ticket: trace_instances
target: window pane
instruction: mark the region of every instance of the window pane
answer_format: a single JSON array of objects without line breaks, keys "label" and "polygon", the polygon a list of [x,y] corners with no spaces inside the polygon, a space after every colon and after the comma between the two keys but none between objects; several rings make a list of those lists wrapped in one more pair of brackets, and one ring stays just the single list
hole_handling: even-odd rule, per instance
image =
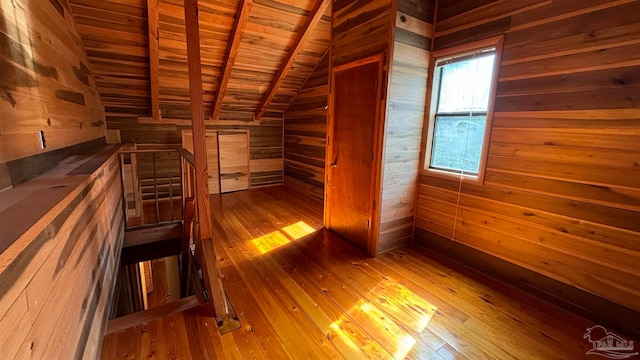
[{"label": "window pane", "polygon": [[493,68],[493,63],[495,54],[491,54],[471,59],[450,63],[442,66],[440,93],[437,112],[442,113],[474,111],[479,111],[486,112],[488,106]]},{"label": "window pane", "polygon": [[434,129],[432,157],[431,158],[431,167],[434,168],[446,169],[469,173],[477,174],[479,170],[486,116],[437,116]]}]

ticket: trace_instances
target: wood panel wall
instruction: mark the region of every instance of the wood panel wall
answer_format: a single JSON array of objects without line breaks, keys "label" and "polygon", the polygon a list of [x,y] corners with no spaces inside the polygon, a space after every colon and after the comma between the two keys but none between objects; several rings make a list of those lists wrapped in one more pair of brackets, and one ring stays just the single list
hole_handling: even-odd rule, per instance
[{"label": "wood panel wall", "polygon": [[[363,1],[349,0],[338,0],[333,2],[332,16],[333,20],[331,42],[331,68],[376,54],[383,53],[387,60],[392,31],[392,0],[367,0]],[[385,60],[385,64],[389,61]]]},{"label": "wood panel wall", "polygon": [[[26,0],[2,1],[0,7],[0,75],[0,164],[0,189],[13,184],[8,178],[6,167],[7,162],[49,152],[105,137],[105,114],[94,78],[88,67],[88,63],[66,0],[53,0],[40,3]],[[38,133],[44,131],[46,148],[41,150]]]},{"label": "wood panel wall", "polygon": [[391,57],[392,61],[388,82],[388,95],[384,145],[381,210],[378,243],[378,253],[392,248],[408,244],[412,242],[419,167],[419,161],[425,106],[430,51],[433,34],[433,20],[435,1],[416,2],[409,0],[398,0],[396,6],[393,50]]},{"label": "wood panel wall", "polygon": [[[545,277],[636,311],[640,310],[640,158],[640,36],[640,1],[528,1],[441,1],[437,10],[434,49],[440,49],[504,33],[504,44],[484,186],[445,180],[425,175],[420,176],[416,241],[428,245],[454,239],[448,247],[452,249],[462,245]],[[564,297],[570,292],[546,287],[547,292]],[[608,312],[607,307],[595,311]]]},{"label": "wood panel wall", "polygon": [[325,55],[285,113],[284,118],[284,168],[285,184],[296,188],[310,195],[324,200],[325,166],[327,121],[327,111],[329,87],[329,56]]},{"label": "wood panel wall", "polygon": [[[0,243],[10,241],[11,245],[0,254],[0,334],[0,359],[24,358],[43,359],[90,359],[98,356],[113,290],[124,232],[123,203],[119,162],[112,149],[87,161],[78,159],[65,162],[48,174],[0,194],[0,226],[3,230]],[[31,220],[25,231],[20,231],[15,240],[4,238],[13,232],[7,230],[21,227]]]},{"label": "wood panel wall", "polygon": [[[227,132],[240,131],[249,131],[250,176],[249,181],[250,187],[255,187],[282,184],[284,180],[283,159],[283,141],[282,134],[283,128],[281,122],[263,122],[258,126],[223,126],[206,126],[207,131]],[[148,131],[128,130],[122,132],[123,142],[155,145],[170,145],[181,146],[182,142],[181,136],[183,130],[190,132],[192,128],[178,125],[167,125],[149,124],[142,127]],[[173,159],[159,156],[156,160],[156,166],[166,172],[179,174],[179,163]],[[152,170],[151,157],[139,156],[140,178],[152,178]],[[157,132],[164,135],[156,135],[155,129],[168,129]]]},{"label": "wood panel wall", "polygon": [[[384,128],[385,122],[391,52],[393,45],[393,34],[395,18],[394,10],[395,6],[392,0],[338,0],[333,3],[332,15],[333,19],[330,52],[330,75],[335,67],[354,62],[382,53],[382,79],[380,85],[380,96],[377,122],[381,128],[375,132],[379,134]],[[381,189],[380,170],[381,165],[377,159],[382,159],[380,145],[373,145],[377,148],[372,169],[372,184],[375,193],[370,200],[378,205],[381,197],[378,189]],[[370,217],[369,242],[374,245],[370,247],[371,253],[376,252],[380,230],[380,208],[376,205]],[[375,135],[374,144],[378,144],[380,135]],[[330,97],[328,106],[332,106],[331,101]],[[332,122],[329,117],[329,127]],[[329,149],[331,144],[329,139]]]},{"label": "wood panel wall", "polygon": [[433,35],[434,1],[418,2],[409,0],[389,1],[374,0],[369,2],[339,1],[334,4],[331,55],[331,66],[337,66],[379,53],[385,54],[382,90],[382,117],[384,144],[382,157],[381,192],[381,202],[378,222],[375,226],[378,253],[410,243],[413,237],[420,149],[425,106],[429,59]]},{"label": "wood panel wall", "polygon": [[250,187],[256,187],[272,185],[283,184],[284,180],[284,165],[283,158],[284,154],[283,133],[283,128],[281,124],[277,126],[267,126],[253,127],[249,128],[250,179]]}]

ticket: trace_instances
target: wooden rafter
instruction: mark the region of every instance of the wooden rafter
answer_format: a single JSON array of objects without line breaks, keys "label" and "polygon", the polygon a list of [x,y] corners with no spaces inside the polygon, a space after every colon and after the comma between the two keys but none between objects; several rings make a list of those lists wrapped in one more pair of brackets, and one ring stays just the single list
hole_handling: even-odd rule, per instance
[{"label": "wooden rafter", "polygon": [[255,117],[256,121],[261,119],[291,67],[297,55],[312,31],[316,26],[325,12],[330,2],[329,0],[317,0],[317,1],[313,8],[310,12],[306,22],[301,30],[294,44],[288,53],[285,61],[276,74],[267,92],[266,92],[256,110]]},{"label": "wooden rafter", "polygon": [[234,27],[231,34],[230,39],[224,61],[219,84],[216,97],[214,101],[211,113],[211,120],[218,120],[223,99],[230,79],[230,75],[237,56],[244,31],[248,22],[251,7],[253,3],[253,0],[242,0],[237,11]]},{"label": "wooden rafter", "polygon": [[155,120],[160,120],[161,115],[160,111],[159,90],[159,18],[157,6],[158,0],[147,0],[148,18],[149,57],[150,73],[151,118]]},{"label": "wooden rafter", "polygon": [[200,46],[198,15],[198,0],[184,0],[186,34],[187,46],[187,57],[189,88],[191,107],[194,159],[195,165],[195,194],[197,207],[198,229],[196,244],[197,249],[199,241],[201,256],[201,266],[211,301],[217,316],[227,315],[228,311],[226,299],[223,288],[217,260],[212,242],[212,222],[208,187],[207,154],[205,132]]}]

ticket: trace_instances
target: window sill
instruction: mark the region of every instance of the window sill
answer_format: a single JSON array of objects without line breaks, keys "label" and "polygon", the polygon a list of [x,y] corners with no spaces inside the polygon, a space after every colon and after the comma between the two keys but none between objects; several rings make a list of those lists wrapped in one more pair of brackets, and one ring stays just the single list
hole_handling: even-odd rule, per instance
[{"label": "window sill", "polygon": [[463,182],[481,185],[483,184],[483,180],[480,176],[476,175],[468,175],[456,173],[449,172],[447,171],[428,168],[424,168],[419,172],[423,175],[431,176],[445,179],[458,181],[459,180]]}]

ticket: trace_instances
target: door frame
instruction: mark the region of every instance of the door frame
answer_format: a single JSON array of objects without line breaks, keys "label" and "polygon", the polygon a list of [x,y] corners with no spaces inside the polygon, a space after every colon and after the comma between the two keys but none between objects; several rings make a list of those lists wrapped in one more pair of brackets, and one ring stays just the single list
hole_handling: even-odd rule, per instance
[{"label": "door frame", "polygon": [[372,256],[377,255],[378,242],[381,193],[382,157],[384,126],[382,114],[382,108],[385,104],[382,98],[384,94],[383,89],[384,57],[383,52],[371,56],[333,67],[331,71],[329,97],[329,113],[327,125],[327,145],[325,157],[325,180],[324,203],[324,225],[327,229],[331,229],[330,203],[331,199],[331,167],[333,151],[333,141],[335,126],[334,120],[335,116],[334,100],[335,88],[335,77],[338,72],[373,63],[378,63],[378,75],[376,91],[377,105],[375,111],[373,143],[373,156],[371,180],[369,212],[371,217],[367,237],[367,246],[366,251]]}]

